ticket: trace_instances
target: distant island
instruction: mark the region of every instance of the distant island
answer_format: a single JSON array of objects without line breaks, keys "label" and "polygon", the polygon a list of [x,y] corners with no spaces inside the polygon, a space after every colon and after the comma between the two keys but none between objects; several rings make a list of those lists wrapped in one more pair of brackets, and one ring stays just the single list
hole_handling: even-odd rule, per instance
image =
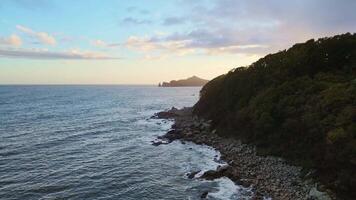
[{"label": "distant island", "polygon": [[204,86],[208,81],[209,80],[202,79],[196,76],[192,76],[192,77],[185,79],[177,80],[173,80],[169,82],[167,82],[159,83],[158,87],[187,87],[200,86]]}]

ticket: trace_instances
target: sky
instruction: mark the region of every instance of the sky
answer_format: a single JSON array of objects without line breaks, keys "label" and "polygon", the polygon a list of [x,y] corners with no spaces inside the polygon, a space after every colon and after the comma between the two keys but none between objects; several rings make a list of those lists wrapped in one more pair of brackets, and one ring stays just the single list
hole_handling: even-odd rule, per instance
[{"label": "sky", "polygon": [[351,0],[197,0],[74,0],[0,0],[0,84],[158,84],[158,82],[185,78],[195,75],[207,79],[212,79],[236,67],[247,66],[265,55],[289,48],[294,44],[314,38],[327,37],[348,32],[356,33],[356,1]]}]

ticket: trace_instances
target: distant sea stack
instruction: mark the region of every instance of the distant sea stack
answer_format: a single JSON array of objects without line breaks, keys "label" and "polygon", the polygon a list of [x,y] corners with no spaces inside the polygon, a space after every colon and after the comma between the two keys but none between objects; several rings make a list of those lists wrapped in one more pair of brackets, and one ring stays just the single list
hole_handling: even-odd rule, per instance
[{"label": "distant sea stack", "polygon": [[167,82],[159,83],[158,87],[189,87],[200,86],[204,86],[208,81],[209,80],[202,79],[196,76],[192,76],[192,77],[185,79],[177,80],[173,80],[169,82]]}]

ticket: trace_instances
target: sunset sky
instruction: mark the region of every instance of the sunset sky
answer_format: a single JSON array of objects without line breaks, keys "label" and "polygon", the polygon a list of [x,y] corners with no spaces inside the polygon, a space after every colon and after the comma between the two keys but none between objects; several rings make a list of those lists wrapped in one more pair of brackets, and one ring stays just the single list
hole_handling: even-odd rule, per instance
[{"label": "sunset sky", "polygon": [[194,75],[207,79],[211,79],[236,67],[250,64],[266,54],[287,48],[297,42],[303,42],[309,39],[356,31],[356,0],[296,0],[292,1],[280,0],[138,0],[131,1],[116,0],[0,0],[0,84],[156,84],[161,81],[184,78]]}]

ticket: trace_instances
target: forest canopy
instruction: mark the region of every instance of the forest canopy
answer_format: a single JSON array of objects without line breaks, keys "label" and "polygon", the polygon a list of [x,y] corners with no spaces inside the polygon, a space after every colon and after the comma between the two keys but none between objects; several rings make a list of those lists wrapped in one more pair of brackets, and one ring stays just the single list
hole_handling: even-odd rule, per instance
[{"label": "forest canopy", "polygon": [[289,49],[268,55],[247,67],[240,67],[214,79],[202,87],[200,100],[194,107],[194,112],[201,117],[212,119],[215,128],[220,135],[228,137],[235,137],[256,145],[260,153],[278,155],[307,168],[317,169],[319,179],[330,188],[342,193],[348,193],[356,197],[356,178],[356,34],[346,34],[318,39],[295,45]]}]

